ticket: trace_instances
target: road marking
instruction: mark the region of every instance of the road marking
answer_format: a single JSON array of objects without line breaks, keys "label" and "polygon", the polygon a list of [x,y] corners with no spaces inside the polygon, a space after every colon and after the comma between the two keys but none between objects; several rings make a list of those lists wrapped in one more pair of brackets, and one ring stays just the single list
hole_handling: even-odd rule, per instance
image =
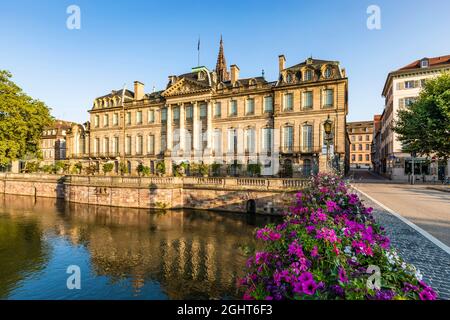
[{"label": "road marking", "polygon": [[393,210],[389,208],[366,193],[362,191],[354,185],[350,184],[352,187],[369,199],[402,221],[411,227],[418,232],[423,236],[450,255],[450,247],[449,247],[429,233],[412,222],[399,214]]}]

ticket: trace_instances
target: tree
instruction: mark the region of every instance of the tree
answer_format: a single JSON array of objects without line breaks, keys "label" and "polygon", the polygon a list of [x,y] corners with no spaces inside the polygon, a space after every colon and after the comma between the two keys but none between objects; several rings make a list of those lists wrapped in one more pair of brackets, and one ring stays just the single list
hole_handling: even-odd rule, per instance
[{"label": "tree", "polygon": [[53,120],[50,114],[50,110],[44,103],[34,99],[24,93],[14,82],[10,80],[12,76],[9,72],[0,70],[0,166],[8,165],[11,161],[20,159],[26,156],[35,156],[39,154],[39,144],[43,128],[50,125]]},{"label": "tree", "polygon": [[398,139],[402,143],[404,151],[428,156],[435,154],[441,158],[448,159],[450,156],[450,73],[445,73],[435,78],[426,81],[418,99],[412,105],[407,108],[399,110],[398,115],[398,119],[394,126],[394,130],[398,135]]}]

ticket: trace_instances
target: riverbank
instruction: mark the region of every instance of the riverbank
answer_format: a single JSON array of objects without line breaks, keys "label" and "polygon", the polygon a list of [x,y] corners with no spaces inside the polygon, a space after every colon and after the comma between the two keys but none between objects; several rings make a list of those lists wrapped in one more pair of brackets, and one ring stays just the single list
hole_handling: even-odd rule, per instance
[{"label": "riverbank", "polygon": [[34,174],[11,174],[0,174],[0,193],[64,199],[68,202],[132,208],[157,209],[197,209],[248,213],[271,214],[281,214],[286,206],[291,203],[295,192],[304,188],[308,185],[309,181],[305,179],[249,178],[215,177],[147,177],[95,176],[81,176]]}]

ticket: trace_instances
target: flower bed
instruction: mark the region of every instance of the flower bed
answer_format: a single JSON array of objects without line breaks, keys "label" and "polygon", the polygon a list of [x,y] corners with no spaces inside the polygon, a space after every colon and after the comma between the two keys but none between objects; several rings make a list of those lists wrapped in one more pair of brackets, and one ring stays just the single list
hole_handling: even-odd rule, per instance
[{"label": "flower bed", "polygon": [[297,194],[296,205],[290,208],[282,223],[277,225],[269,225],[256,231],[256,237],[262,241],[264,250],[255,253],[247,262],[248,273],[240,282],[240,286],[245,290],[244,299],[264,299],[268,300],[297,299],[356,299],[399,300],[408,299],[434,300],[438,295],[423,281],[420,272],[413,266],[405,263],[390,246],[390,242],[382,227],[376,223],[371,213],[372,209],[364,206],[356,194],[351,194],[343,180],[334,175],[320,174],[312,178],[312,187]]}]

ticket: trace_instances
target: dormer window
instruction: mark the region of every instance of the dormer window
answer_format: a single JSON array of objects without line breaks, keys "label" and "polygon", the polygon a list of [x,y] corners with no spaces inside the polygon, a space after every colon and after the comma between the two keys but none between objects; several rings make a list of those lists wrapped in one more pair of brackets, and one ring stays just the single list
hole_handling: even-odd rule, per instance
[{"label": "dormer window", "polygon": [[200,71],[198,74],[198,80],[201,81],[206,79],[206,75],[204,71]]},{"label": "dormer window", "polygon": [[324,72],[325,79],[326,78],[330,78],[332,75],[332,71],[331,67],[327,67]]},{"label": "dormer window", "polygon": [[286,77],[286,81],[287,83],[291,83],[292,81],[292,74],[290,73],[288,73]]},{"label": "dormer window", "polygon": [[311,81],[312,79],[312,70],[306,70],[305,75],[305,79],[303,80],[307,81]]},{"label": "dormer window", "polygon": [[422,59],[420,63],[421,68],[425,68],[429,67],[429,60],[427,59]]}]

